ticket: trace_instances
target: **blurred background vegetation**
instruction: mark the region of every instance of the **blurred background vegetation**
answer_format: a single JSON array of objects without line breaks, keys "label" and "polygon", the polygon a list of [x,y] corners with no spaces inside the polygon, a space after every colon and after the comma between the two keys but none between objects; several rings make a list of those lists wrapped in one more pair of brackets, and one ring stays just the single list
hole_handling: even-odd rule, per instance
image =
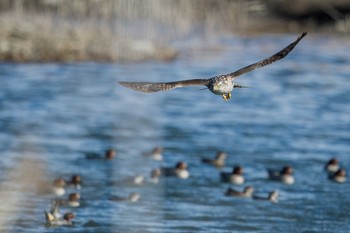
[{"label": "blurred background vegetation", "polygon": [[91,0],[0,0],[0,60],[20,62],[62,62],[81,61],[120,62],[141,61],[153,59],[166,61],[175,59],[179,52],[179,47],[187,43],[205,43],[211,40],[228,36],[253,35],[263,33],[281,33],[306,31],[316,33],[344,35],[350,35],[350,1],[344,0],[228,0]]}]

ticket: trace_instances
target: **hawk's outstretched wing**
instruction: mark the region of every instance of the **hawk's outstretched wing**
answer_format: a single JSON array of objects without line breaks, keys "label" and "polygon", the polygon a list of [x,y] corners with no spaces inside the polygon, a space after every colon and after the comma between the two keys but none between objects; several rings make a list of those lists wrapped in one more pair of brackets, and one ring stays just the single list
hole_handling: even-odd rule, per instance
[{"label": "hawk's outstretched wing", "polygon": [[[151,93],[161,91],[165,91],[180,87],[198,85],[209,86],[207,85],[218,76],[212,78],[206,79],[196,79],[186,80],[171,82],[118,82],[122,85],[129,88],[139,91],[147,93]],[[302,35],[297,38],[298,39],[277,53],[270,57],[245,67],[234,72],[229,74],[225,75],[224,74],[225,78],[234,79],[239,76],[243,74],[251,71],[257,68],[263,67],[283,58],[289,54],[299,42],[307,33],[305,31]]]},{"label": "hawk's outstretched wing", "polygon": [[187,80],[171,82],[118,82],[122,85],[129,88],[139,91],[147,93],[151,93],[161,91],[165,91],[180,87],[198,85],[202,85],[206,86],[209,81],[208,79],[193,79],[191,80]]},{"label": "hawk's outstretched wing", "polygon": [[277,53],[268,58],[265,59],[245,67],[238,70],[229,74],[227,74],[233,78],[231,79],[233,79],[241,75],[251,71],[257,68],[263,67],[268,65],[281,59],[282,59],[290,53],[299,42],[299,41],[308,33],[304,32],[297,38],[297,40],[287,46]]}]

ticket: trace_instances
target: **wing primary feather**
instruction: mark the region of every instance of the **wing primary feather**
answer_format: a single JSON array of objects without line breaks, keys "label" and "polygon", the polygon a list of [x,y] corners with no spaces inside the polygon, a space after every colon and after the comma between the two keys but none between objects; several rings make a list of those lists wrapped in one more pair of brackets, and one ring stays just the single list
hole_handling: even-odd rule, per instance
[{"label": "wing primary feather", "polygon": [[[175,88],[188,86],[199,85],[208,86],[210,82],[213,78],[209,79],[194,79],[186,80],[171,82],[125,82],[121,81],[120,84],[124,86],[132,89],[138,91],[146,93],[151,93],[161,91],[167,91]],[[225,75],[233,79],[243,74],[251,71],[257,68],[263,67],[286,57],[294,48],[307,33],[304,32],[292,43],[287,46],[280,51],[270,57],[255,63],[247,66],[229,74]]]},{"label": "wing primary feather", "polygon": [[233,78],[233,79],[243,74],[251,71],[257,68],[263,67],[282,59],[288,55],[300,41],[300,40],[308,33],[304,32],[293,42],[275,54],[267,58],[253,64],[247,66],[229,74],[227,74]]},{"label": "wing primary feather", "polygon": [[190,79],[192,80],[187,80],[171,82],[118,82],[122,85],[126,87],[130,88],[134,90],[139,91],[146,93],[151,93],[161,91],[167,91],[175,88],[188,86],[199,85],[206,85],[209,81],[206,79]]}]

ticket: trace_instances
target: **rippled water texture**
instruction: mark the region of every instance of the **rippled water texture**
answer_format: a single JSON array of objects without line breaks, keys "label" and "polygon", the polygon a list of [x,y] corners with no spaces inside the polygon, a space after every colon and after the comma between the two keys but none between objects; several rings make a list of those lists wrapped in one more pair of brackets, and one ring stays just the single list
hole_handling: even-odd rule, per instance
[{"label": "rippled water texture", "polygon": [[[269,66],[240,77],[237,82],[250,88],[234,90],[231,101],[226,102],[220,97],[198,87],[191,87],[155,94],[139,93],[118,85],[116,81],[166,81],[207,77],[230,72],[273,54],[295,39],[297,35],[226,39],[216,42],[224,49],[214,54],[206,53],[188,54],[171,63],[105,64],[86,63],[70,64],[0,64],[0,150],[1,154],[0,171],[0,232],[349,232],[350,192],[349,183],[339,184],[328,181],[323,166],[332,157],[337,157],[345,168],[349,168],[350,154],[350,44],[348,40],[339,40],[308,35],[287,58]],[[44,212],[53,196],[46,191],[55,177],[69,179],[72,174],[81,174],[83,181],[81,192],[82,206],[72,210],[76,216],[73,227],[45,228]],[[246,185],[253,185],[258,195],[276,189],[280,192],[280,201],[276,203],[226,197],[222,194],[230,185],[220,182],[218,169],[201,163],[202,157],[214,157],[218,149],[228,153],[227,164],[222,171],[230,171],[233,165],[241,165],[245,170],[246,183],[235,189],[242,189]],[[172,166],[180,160],[188,162],[191,175],[189,179],[163,178],[159,184],[149,184],[139,187],[116,184],[119,179],[138,174],[148,177],[151,169],[161,166]],[[289,164],[295,168],[295,184],[290,186],[267,180],[266,168],[279,168]],[[101,153],[111,147],[118,151],[117,158],[111,161],[85,160],[85,153]],[[135,191],[142,195],[138,203],[117,203],[107,200],[113,195],[126,195]],[[159,145],[164,146],[164,161],[159,162],[143,157],[141,153]],[[62,212],[70,210],[62,207]]]}]

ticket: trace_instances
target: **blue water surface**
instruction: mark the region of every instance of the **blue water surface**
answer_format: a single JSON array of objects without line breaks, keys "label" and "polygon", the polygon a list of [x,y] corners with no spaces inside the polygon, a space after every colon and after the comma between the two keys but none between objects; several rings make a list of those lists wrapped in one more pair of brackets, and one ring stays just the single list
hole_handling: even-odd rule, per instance
[{"label": "blue water surface", "polygon": [[[233,71],[271,55],[295,39],[297,35],[272,35],[250,38],[232,38],[221,41],[219,50],[214,53],[199,51],[185,52],[174,63],[148,62],[133,64],[78,63],[58,64],[22,64],[0,63],[0,151],[1,155],[0,168],[0,232],[7,232],[350,232],[350,183],[339,184],[329,181],[323,167],[332,156],[339,159],[343,168],[349,168],[350,158],[350,43],[346,40],[309,35],[283,60],[238,78],[235,82],[250,87],[233,91],[231,100],[226,102],[220,97],[198,87],[191,87],[153,94],[139,93],[118,85],[117,81],[169,81],[196,78],[205,78]],[[81,191],[82,206],[74,209],[62,208],[60,212],[73,211],[76,216],[72,227],[46,227],[43,211],[48,210],[50,201],[55,197],[47,190],[56,177],[68,179],[74,174],[81,175],[83,182]],[[241,186],[231,186],[237,190],[251,184],[258,194],[264,195],[273,190],[279,190],[280,202],[274,203],[240,198],[224,197],[224,191],[231,185],[220,183],[219,171],[229,171],[238,164],[244,168],[246,183]],[[178,160],[189,163],[190,178],[186,180],[164,177],[159,184],[147,184],[140,187],[131,185],[115,185],[115,181],[141,173],[148,179],[150,170],[162,166],[173,166]],[[295,184],[290,186],[268,180],[266,168],[280,168],[287,164],[295,169]],[[201,163],[202,157],[213,157],[221,149],[228,154],[227,165],[220,170]],[[119,154],[115,160],[85,160],[85,153],[102,153],[109,148],[115,148]],[[156,146],[165,147],[163,162],[155,161],[140,155]],[[114,195],[127,195],[131,192],[140,192],[140,202],[112,202],[107,199]]]}]

